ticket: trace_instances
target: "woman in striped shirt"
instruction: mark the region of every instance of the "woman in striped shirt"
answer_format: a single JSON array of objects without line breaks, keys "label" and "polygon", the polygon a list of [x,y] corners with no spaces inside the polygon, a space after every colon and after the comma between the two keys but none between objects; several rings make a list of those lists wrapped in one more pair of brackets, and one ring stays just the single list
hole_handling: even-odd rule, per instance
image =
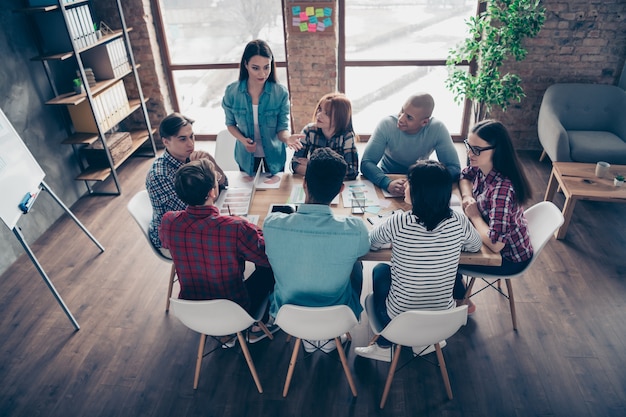
[{"label": "woman in striped shirt", "polygon": [[[459,293],[463,293],[462,282],[457,282],[457,269],[461,251],[478,251],[481,246],[481,237],[464,214],[451,210],[449,206],[452,187],[452,179],[444,165],[435,161],[419,161],[409,169],[405,186],[405,202],[412,204],[412,210],[396,214],[375,227],[370,233],[371,249],[376,250],[387,244],[392,243],[391,265],[378,263],[373,272],[373,292],[375,312],[382,323],[387,324],[394,317],[407,310],[442,310],[453,308],[456,304],[452,294],[455,283],[462,286]],[[355,347],[356,355],[391,362],[390,342],[380,336],[376,343],[366,347]]]}]

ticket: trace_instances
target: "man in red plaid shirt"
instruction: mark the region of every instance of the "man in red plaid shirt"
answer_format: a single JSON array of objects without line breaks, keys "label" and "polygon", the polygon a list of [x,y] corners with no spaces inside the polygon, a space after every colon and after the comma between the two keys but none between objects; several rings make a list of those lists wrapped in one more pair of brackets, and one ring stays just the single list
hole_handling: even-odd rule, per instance
[{"label": "man in red plaid shirt", "polygon": [[[216,172],[213,163],[207,159],[201,159],[184,164],[177,172],[175,178],[175,190],[180,199],[189,206],[184,210],[167,212],[163,217],[160,229],[160,235],[164,247],[170,250],[177,272],[181,289],[179,298],[193,300],[218,299],[228,299],[234,301],[253,314],[274,287],[274,277],[265,253],[265,242],[261,229],[241,217],[221,215],[214,203],[218,196],[218,185],[220,174]],[[256,268],[249,278],[244,280],[245,260],[255,264]]]}]

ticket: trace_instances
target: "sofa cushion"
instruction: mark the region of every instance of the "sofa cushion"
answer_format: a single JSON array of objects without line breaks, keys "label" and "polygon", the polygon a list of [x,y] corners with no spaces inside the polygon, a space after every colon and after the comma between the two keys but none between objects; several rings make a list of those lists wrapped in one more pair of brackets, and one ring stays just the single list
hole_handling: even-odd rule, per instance
[{"label": "sofa cushion", "polygon": [[599,161],[605,161],[614,164],[626,165],[626,143],[617,136],[612,133],[605,131],[584,131],[568,130],[567,133],[569,137],[571,159],[576,162],[595,163]]}]

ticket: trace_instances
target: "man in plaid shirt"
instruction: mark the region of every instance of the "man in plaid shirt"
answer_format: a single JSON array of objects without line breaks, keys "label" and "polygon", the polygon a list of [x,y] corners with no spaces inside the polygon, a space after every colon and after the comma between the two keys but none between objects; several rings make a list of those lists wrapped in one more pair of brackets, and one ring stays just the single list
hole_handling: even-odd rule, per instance
[{"label": "man in plaid shirt", "polygon": [[[274,277],[265,253],[265,243],[262,231],[255,225],[240,217],[221,215],[214,203],[218,196],[218,184],[221,175],[216,171],[213,163],[206,158],[186,163],[177,171],[174,182],[177,196],[188,205],[185,210],[168,212],[163,216],[160,228],[162,246],[170,250],[177,272],[181,289],[179,298],[193,300],[216,299],[229,299],[239,304],[250,313],[255,312],[274,287]],[[245,260],[256,264],[256,269],[249,278],[244,280]]]}]

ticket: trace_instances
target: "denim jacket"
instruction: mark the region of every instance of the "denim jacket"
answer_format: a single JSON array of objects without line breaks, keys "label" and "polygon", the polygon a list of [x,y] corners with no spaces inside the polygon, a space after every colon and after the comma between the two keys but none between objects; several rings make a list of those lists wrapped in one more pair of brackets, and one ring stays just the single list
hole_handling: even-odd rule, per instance
[{"label": "denim jacket", "polygon": [[[261,140],[265,155],[266,162],[271,173],[275,174],[284,170],[286,158],[286,145],[278,139],[277,132],[284,130],[289,130],[289,120],[290,108],[288,91],[286,87],[278,83],[266,82],[262,93],[259,99],[258,119]],[[227,126],[236,126],[248,138],[254,139],[254,122],[252,106],[252,100],[247,90],[247,80],[235,82],[227,86],[222,102],[222,106],[225,113],[225,122]],[[254,154],[247,151],[241,142],[237,141],[235,148],[235,159],[241,168],[249,175],[254,175]]]}]

